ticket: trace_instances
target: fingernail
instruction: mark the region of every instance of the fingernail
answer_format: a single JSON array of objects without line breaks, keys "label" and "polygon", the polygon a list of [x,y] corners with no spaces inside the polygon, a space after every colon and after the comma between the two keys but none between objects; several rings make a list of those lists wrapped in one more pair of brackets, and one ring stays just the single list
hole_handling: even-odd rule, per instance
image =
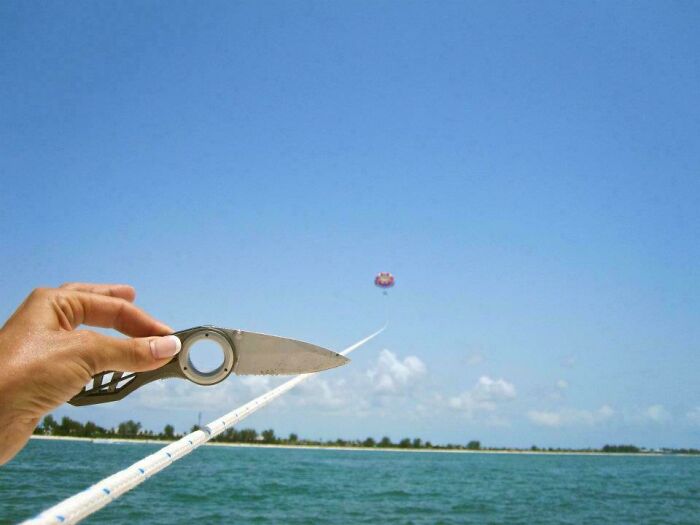
[{"label": "fingernail", "polygon": [[176,355],[181,350],[181,342],[179,338],[173,335],[161,337],[151,339],[149,342],[151,352],[154,358],[160,359]]}]

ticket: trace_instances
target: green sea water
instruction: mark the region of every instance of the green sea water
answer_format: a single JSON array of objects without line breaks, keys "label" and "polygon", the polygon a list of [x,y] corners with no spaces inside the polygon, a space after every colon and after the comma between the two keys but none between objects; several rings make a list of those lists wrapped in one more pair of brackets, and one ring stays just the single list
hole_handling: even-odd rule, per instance
[{"label": "green sea water", "polygon": [[[501,524],[700,524],[700,457],[574,456],[463,454],[216,447],[202,447],[83,522],[96,524],[139,523],[167,524],[184,523],[327,524],[380,523],[415,524],[453,524],[476,523]],[[28,517],[158,449],[158,445],[136,444],[96,444],[84,442],[34,440],[11,462],[0,469],[0,523],[14,523]]]}]

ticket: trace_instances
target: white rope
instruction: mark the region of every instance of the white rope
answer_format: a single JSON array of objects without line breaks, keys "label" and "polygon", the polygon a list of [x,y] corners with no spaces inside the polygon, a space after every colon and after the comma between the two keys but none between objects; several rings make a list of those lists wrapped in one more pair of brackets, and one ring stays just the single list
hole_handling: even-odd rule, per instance
[{"label": "white rope", "polygon": [[[75,524],[118,498],[141,483],[210,440],[302,382],[319,372],[298,375],[279,386],[206,425],[202,429],[191,433],[135,463],[129,467],[106,478],[83,491],[51,507],[32,519],[25,521],[22,525],[55,524]],[[367,342],[383,331],[385,327],[345,349],[341,354],[346,355]]]}]

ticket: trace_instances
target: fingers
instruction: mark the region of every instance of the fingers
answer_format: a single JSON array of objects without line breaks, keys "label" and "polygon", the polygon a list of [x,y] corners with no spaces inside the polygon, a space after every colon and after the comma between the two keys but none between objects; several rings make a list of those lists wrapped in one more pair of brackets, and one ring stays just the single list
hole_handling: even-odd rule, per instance
[{"label": "fingers", "polygon": [[73,283],[65,283],[60,286],[61,289],[79,291],[103,295],[120,298],[132,302],[134,301],[136,295],[135,290],[132,286],[123,284],[106,284],[84,283],[75,282]]},{"label": "fingers", "polygon": [[80,351],[84,360],[92,370],[92,374],[113,370],[117,370],[138,372],[156,369],[170,361],[181,349],[181,342],[176,336],[152,337],[144,338],[122,339],[84,330]]},{"label": "fingers", "polygon": [[129,336],[138,337],[167,334],[172,333],[172,329],[163,323],[157,320],[125,299],[92,293],[65,289],[59,289],[55,295],[55,302],[59,315],[63,314],[65,318],[59,322],[63,328],[74,329],[81,324],[115,329]]}]

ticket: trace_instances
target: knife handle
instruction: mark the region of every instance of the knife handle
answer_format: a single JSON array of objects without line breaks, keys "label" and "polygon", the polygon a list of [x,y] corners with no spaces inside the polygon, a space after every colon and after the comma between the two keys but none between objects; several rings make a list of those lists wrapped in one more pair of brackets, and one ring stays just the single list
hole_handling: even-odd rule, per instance
[{"label": "knife handle", "polygon": [[[83,406],[116,401],[122,399],[137,389],[146,384],[159,379],[174,378],[180,378],[189,380],[197,384],[206,386],[216,384],[227,378],[233,370],[237,362],[235,347],[232,341],[223,329],[212,326],[200,326],[173,333],[182,342],[181,351],[162,367],[155,370],[140,372],[107,371],[96,374],[88,384],[68,402],[73,406]],[[222,348],[224,359],[220,366],[209,372],[202,372],[196,368],[189,357],[190,351],[194,344],[203,340],[209,340],[218,344]]]}]

